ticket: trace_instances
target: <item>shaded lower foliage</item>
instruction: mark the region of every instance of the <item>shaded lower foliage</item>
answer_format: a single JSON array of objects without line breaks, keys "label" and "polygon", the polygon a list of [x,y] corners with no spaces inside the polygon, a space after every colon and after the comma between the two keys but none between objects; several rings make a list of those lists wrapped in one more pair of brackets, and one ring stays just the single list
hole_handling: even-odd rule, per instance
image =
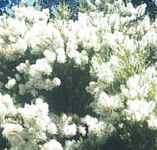
[{"label": "shaded lower foliage", "polygon": [[116,129],[106,140],[106,138],[102,139],[100,143],[93,139],[90,139],[90,138],[84,141],[81,147],[81,150],[86,150],[87,148],[91,150],[156,150],[157,148],[156,133],[157,135],[156,131],[147,127],[147,124],[143,123],[143,125],[141,125],[138,123],[126,121],[123,121],[123,126],[122,128],[117,125],[115,125]]},{"label": "shaded lower foliage", "polygon": [[[104,140],[104,144],[103,145],[99,145],[99,147],[91,149],[94,150],[156,150],[157,146],[156,139],[156,131],[152,130],[145,125],[142,126],[137,123],[132,123],[128,121],[124,121],[123,128],[119,128],[117,125],[116,133],[115,131],[107,140]],[[83,150],[85,150],[84,148]]]},{"label": "shaded lower foliage", "polygon": [[87,65],[86,68],[82,70],[74,65],[70,63],[68,63],[63,65],[56,64],[54,68],[55,76],[59,77],[61,80],[62,84],[58,87],[54,88],[51,92],[45,92],[45,91],[41,94],[45,95],[46,98],[49,105],[50,109],[51,110],[57,113],[61,112],[70,113],[75,113],[79,115],[84,115],[88,112],[90,112],[89,108],[89,104],[90,104],[92,100],[92,96],[88,93],[87,93],[85,89],[91,79],[89,72],[89,68]]},{"label": "shaded lower foliage", "polygon": [[101,150],[130,150],[128,149],[127,148],[127,147],[120,138],[118,134],[117,133],[113,133],[111,137],[108,138],[105,144],[100,147]]},{"label": "shaded lower foliage", "polygon": [[105,146],[106,148],[106,150],[142,150],[155,150],[157,145],[156,140],[156,131],[153,130],[149,128],[148,127],[146,123],[140,124],[135,122],[123,121],[123,127],[121,128],[117,126],[117,130],[116,135],[115,135],[109,139],[109,140]]}]

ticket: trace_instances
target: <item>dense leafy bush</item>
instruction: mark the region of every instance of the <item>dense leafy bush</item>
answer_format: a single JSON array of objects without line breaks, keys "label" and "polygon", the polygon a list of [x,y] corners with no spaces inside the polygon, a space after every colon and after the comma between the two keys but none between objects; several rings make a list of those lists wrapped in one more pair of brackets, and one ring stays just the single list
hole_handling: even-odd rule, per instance
[{"label": "dense leafy bush", "polygon": [[81,1],[77,19],[72,19],[73,17],[67,5],[63,3],[57,8],[55,13],[48,9],[42,9],[27,5],[24,1],[18,6],[12,7],[12,16],[4,13],[0,18],[0,149],[5,150],[108,150],[156,150],[157,146],[157,63],[157,21],[155,17],[153,21],[147,13],[147,4],[142,4],[135,7],[131,2],[120,0],[97,0],[95,1]]}]

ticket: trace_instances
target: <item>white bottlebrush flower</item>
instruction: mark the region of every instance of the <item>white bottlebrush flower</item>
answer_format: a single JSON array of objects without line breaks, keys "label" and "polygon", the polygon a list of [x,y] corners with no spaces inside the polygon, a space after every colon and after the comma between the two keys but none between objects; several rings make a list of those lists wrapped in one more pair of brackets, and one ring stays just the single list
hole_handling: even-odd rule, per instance
[{"label": "white bottlebrush flower", "polygon": [[50,122],[52,123],[48,124],[47,129],[48,133],[53,134],[57,134],[58,130],[56,125],[54,124],[56,123]]},{"label": "white bottlebrush flower", "polygon": [[114,55],[112,55],[110,59],[111,68],[114,70],[116,70],[119,66],[120,68],[120,61],[118,57]]},{"label": "white bottlebrush flower", "polygon": [[149,91],[149,84],[150,86],[149,82],[145,82],[145,80],[144,76],[140,75],[137,75],[137,74],[133,76],[128,79],[127,84],[127,88],[122,89],[123,94],[127,97],[133,99],[139,98],[143,98],[147,96]]},{"label": "white bottlebrush flower", "polygon": [[30,66],[30,70],[29,71],[30,76],[35,77],[37,77],[41,75],[42,74],[50,75],[52,71],[52,67],[51,66],[46,59],[42,58],[43,59],[37,59],[36,63]]},{"label": "white bottlebrush flower", "polygon": [[104,132],[106,125],[103,121],[100,121],[96,118],[92,117],[88,115],[85,116],[85,117],[81,119],[83,123],[87,124],[88,128],[88,134],[94,134],[100,137],[104,134]]},{"label": "white bottlebrush flower", "polygon": [[79,133],[84,136],[86,135],[86,128],[80,125],[78,128]]},{"label": "white bottlebrush flower", "polygon": [[88,64],[89,59],[88,54],[84,49],[81,53],[81,57],[80,55],[81,59],[81,63],[84,64]]},{"label": "white bottlebrush flower", "polygon": [[76,124],[65,124],[63,128],[63,132],[65,136],[75,136],[77,132],[77,128]]},{"label": "white bottlebrush flower", "polygon": [[9,17],[3,16],[3,20],[1,17],[0,32],[0,55],[6,57],[4,58],[11,59],[9,60],[15,59],[19,56],[23,55],[27,48],[27,44],[25,40],[25,35],[27,31],[27,29],[26,25],[24,21],[21,21],[16,18]]},{"label": "white bottlebrush flower", "polygon": [[58,77],[54,77],[52,82],[54,82],[52,83],[56,86],[60,86],[61,84],[61,82],[59,78]]},{"label": "white bottlebrush flower", "polygon": [[13,133],[17,134],[23,131],[23,127],[21,125],[17,124],[9,123],[7,123],[3,125],[4,130],[3,131],[3,136],[4,134],[7,138],[9,135],[13,135],[11,134]]},{"label": "white bottlebrush flower", "polygon": [[100,92],[100,93],[97,99],[96,106],[97,107],[99,108],[95,108],[101,111],[106,110],[112,110],[117,109],[122,107],[122,103],[119,97],[117,96],[119,95],[113,96],[109,96],[104,92]]},{"label": "white bottlebrush flower", "polygon": [[65,150],[74,150],[74,149],[79,147],[79,143],[78,143],[74,140],[69,141],[71,140],[67,140],[65,143]]},{"label": "white bottlebrush flower", "polygon": [[147,5],[145,4],[143,4],[141,5],[136,8],[137,16],[139,17],[143,16],[146,10]]},{"label": "white bottlebrush flower", "polygon": [[16,70],[20,73],[24,73],[29,71],[29,61],[27,60],[26,59],[25,63],[20,63],[17,67],[16,65]]},{"label": "white bottlebrush flower", "polygon": [[100,89],[97,84],[96,82],[92,81],[88,84],[90,85],[86,87],[86,91],[92,94],[93,95],[97,94],[98,93]]},{"label": "white bottlebrush flower", "polygon": [[56,50],[57,56],[57,62],[60,63],[65,63],[66,61],[66,56],[64,50],[65,49],[59,48]]},{"label": "white bottlebrush flower", "polygon": [[101,5],[101,0],[96,0],[95,3],[97,5]]},{"label": "white bottlebrush flower", "polygon": [[[50,23],[47,24],[46,22],[38,22],[34,24],[33,25],[33,26],[29,32],[28,32],[26,36],[26,40],[28,44],[32,49],[31,48],[31,53],[34,55],[39,55],[43,53],[43,51],[48,50],[57,53],[58,50],[56,49],[64,49],[64,41],[59,30],[56,28],[54,24]],[[63,53],[59,56],[63,55]]]},{"label": "white bottlebrush flower", "polygon": [[129,38],[130,37],[125,37],[124,41],[125,49],[131,53],[135,53],[137,49],[137,44],[134,40]]},{"label": "white bottlebrush flower", "polygon": [[56,59],[56,54],[55,53],[48,50],[45,50],[44,53],[43,53],[46,58],[48,62],[53,63],[54,63],[54,62]]},{"label": "white bottlebrush flower", "polygon": [[8,23],[8,28],[14,30],[15,33],[17,33],[17,35],[21,35],[24,36],[27,31],[27,27],[24,21],[22,19],[21,21],[15,18],[13,19],[14,18],[9,18],[7,19]]},{"label": "white bottlebrush flower", "polygon": [[148,127],[153,129],[157,129],[157,117],[153,115],[152,114],[148,120]]},{"label": "white bottlebrush flower", "polygon": [[126,113],[130,118],[134,120],[139,121],[143,120],[148,119],[148,117],[152,114],[154,109],[155,109],[155,102],[153,101],[148,102],[144,100],[131,100],[127,102],[127,106]]},{"label": "white bottlebrush flower", "polygon": [[12,114],[12,115],[16,114],[16,107],[14,106],[12,98],[8,95],[6,94],[7,95],[2,95],[0,92],[0,105],[1,111],[0,112],[2,116],[0,116],[0,117],[3,121],[3,116],[4,118],[6,114]]},{"label": "white bottlebrush flower", "polygon": [[62,145],[56,140],[55,139],[51,140],[49,142],[45,143],[41,149],[42,150],[63,150],[63,149]]},{"label": "white bottlebrush flower", "polygon": [[18,85],[19,93],[20,95],[24,95],[26,91],[26,88],[24,84],[20,84]]},{"label": "white bottlebrush flower", "polygon": [[14,88],[13,87],[15,86],[16,82],[17,81],[13,78],[11,79],[9,79],[8,83],[4,86],[8,89]]},{"label": "white bottlebrush flower", "polygon": [[42,131],[46,131],[47,126],[50,121],[49,117],[48,116],[48,107],[47,103],[44,103],[42,99],[38,98],[37,100],[36,98],[36,103],[31,105],[27,104],[26,104],[24,108],[18,108],[18,112],[23,118],[23,120],[25,124],[25,126],[29,128],[34,127],[34,129],[40,130],[42,133]]},{"label": "white bottlebrush flower", "polygon": [[5,121],[5,117],[8,112],[7,107],[5,107],[5,105],[0,104],[0,123],[4,122]]},{"label": "white bottlebrush flower", "polygon": [[114,79],[114,73],[111,67],[110,63],[103,63],[101,64],[93,63],[93,67],[95,72],[96,72],[96,75],[100,81],[104,81],[108,83],[111,83]]},{"label": "white bottlebrush flower", "polygon": [[18,142],[23,142],[22,134],[23,128],[21,125],[17,124],[9,123],[4,124],[2,125],[4,129],[2,133],[4,137],[5,137],[10,141],[13,146],[14,146],[14,143],[16,145],[20,143]]}]

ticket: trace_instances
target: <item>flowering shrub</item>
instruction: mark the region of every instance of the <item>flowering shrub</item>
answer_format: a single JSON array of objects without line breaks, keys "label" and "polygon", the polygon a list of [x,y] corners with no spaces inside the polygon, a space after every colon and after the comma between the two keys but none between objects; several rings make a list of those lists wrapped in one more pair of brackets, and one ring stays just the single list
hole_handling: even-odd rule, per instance
[{"label": "flowering shrub", "polygon": [[157,114],[156,110],[157,106],[157,56],[156,52],[157,46],[157,20],[152,21],[145,13],[146,7],[146,3],[135,7],[130,3],[125,3],[121,0],[113,1],[98,0],[94,2],[88,1],[81,5],[77,20],[72,20],[69,14],[67,7],[61,5],[58,10],[57,16],[53,16],[48,9],[39,10],[33,7],[22,4],[18,7],[13,7],[13,16],[3,14],[0,18],[0,130],[0,148],[6,150],[85,150],[89,149],[94,150],[112,150],[116,149],[131,150],[155,150],[157,147]]}]

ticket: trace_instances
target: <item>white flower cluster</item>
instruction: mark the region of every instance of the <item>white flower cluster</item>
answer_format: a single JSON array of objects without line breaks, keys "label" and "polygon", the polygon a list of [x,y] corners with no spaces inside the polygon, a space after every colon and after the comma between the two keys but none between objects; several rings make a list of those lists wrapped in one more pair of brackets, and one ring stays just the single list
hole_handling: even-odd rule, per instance
[{"label": "white flower cluster", "polygon": [[146,120],[149,122],[150,118],[155,117],[156,115],[156,110],[155,112],[156,106],[156,101],[157,103],[156,97],[157,99],[156,92],[156,87],[157,81],[156,83],[157,78],[157,74],[156,67],[150,67],[146,69],[144,73],[140,74],[136,74],[128,79],[127,84],[126,82],[126,87],[121,86],[123,87],[121,88],[122,92],[121,95],[127,100],[126,105],[127,103],[127,107],[125,110],[128,118],[138,121]]},{"label": "white flower cluster", "polygon": [[104,133],[105,129],[106,131],[106,126],[105,122],[101,121],[100,121],[96,118],[92,117],[88,115],[86,116],[83,118],[82,117],[82,122],[88,125],[88,134],[96,134],[99,138],[99,136],[102,137]]},{"label": "white flower cluster", "polygon": [[[64,137],[69,138],[76,136],[78,134],[85,136],[87,133],[85,126],[81,125],[77,125],[72,121],[72,117],[65,114],[63,114],[59,122],[53,122],[49,116],[48,108],[48,104],[43,102],[43,100],[39,98],[37,99],[36,100],[34,104],[27,104],[26,103],[24,107],[19,107],[19,108],[14,105],[13,102],[12,98],[8,95],[2,95],[1,93],[0,98],[0,118],[0,126],[3,130],[2,131],[2,135],[6,138],[7,138],[11,145],[11,150],[17,149],[18,150],[25,149],[38,150],[36,149],[47,150],[63,150],[63,145],[54,138],[51,136],[55,137],[55,135],[59,135],[59,136],[63,135]],[[98,119],[90,116],[87,116],[83,118],[82,119],[81,123],[86,124],[88,127],[88,136],[95,135],[99,136],[103,136],[104,131],[106,130],[106,126],[104,122],[96,120]],[[74,145],[69,146],[69,142],[73,142],[68,140],[66,142],[66,147],[67,149],[73,146]]]},{"label": "white flower cluster", "polygon": [[[46,58],[40,58],[42,59],[37,59],[35,64],[30,64],[28,60],[24,63],[20,63],[16,68],[18,72],[18,78],[16,77],[19,83],[18,86],[20,95],[24,95],[26,93],[30,93],[35,96],[38,94],[37,91],[38,90],[43,90],[41,89],[50,90],[53,88],[57,86],[60,86],[61,82],[60,79],[56,77],[52,77],[52,71],[53,67],[51,63],[50,64]],[[23,75],[26,79],[27,78],[25,83],[21,84],[20,82]],[[46,79],[45,77],[46,75]]]},{"label": "white flower cluster", "polygon": [[[0,90],[3,93],[8,93],[12,96],[18,99],[22,97],[35,97],[35,103],[27,104],[22,107],[13,103],[13,99],[8,94],[0,94],[0,128],[2,128],[2,135],[8,140],[11,145],[11,150],[69,150],[90,149],[85,147],[81,148],[81,143],[86,145],[86,141],[94,139],[94,143],[102,141],[117,129],[115,124],[124,120],[130,122],[142,124],[143,122],[147,123],[148,127],[157,130],[157,63],[157,55],[156,51],[157,45],[157,19],[153,23],[145,13],[146,4],[134,8],[131,3],[124,4],[122,0],[111,2],[100,0],[96,0],[95,4],[88,1],[89,8],[87,12],[78,12],[78,20],[64,19],[50,18],[50,13],[47,9],[40,11],[32,7],[24,6],[14,7],[14,17],[3,15],[0,18]],[[51,97],[53,88],[59,86],[68,87],[66,80],[74,82],[75,78],[69,77],[64,80],[64,74],[72,74],[74,68],[86,72],[89,76],[89,84],[84,90],[93,97],[93,101],[88,105],[93,111],[82,116],[72,116],[75,114],[65,114],[61,112],[57,115],[53,113],[49,117],[48,104],[38,97],[46,98]],[[82,85],[81,75],[78,79]],[[82,95],[76,96],[78,100]],[[72,96],[67,95],[68,100]],[[58,69],[63,72],[58,73]],[[65,107],[70,107],[68,103]]]},{"label": "white flower cluster", "polygon": [[63,150],[63,147],[62,146],[59,142],[55,140],[52,140],[50,141],[45,144],[44,145],[41,150]]},{"label": "white flower cluster", "polygon": [[67,137],[72,137],[76,135],[77,133],[77,125],[76,124],[72,122],[72,117],[70,116],[65,115],[67,114],[63,114],[61,118],[60,123],[61,125],[60,126],[61,128],[60,129],[62,134]]},{"label": "white flower cluster", "polygon": [[49,139],[48,138],[46,132],[47,132],[52,135],[58,134],[57,131],[57,127],[54,122],[52,122],[48,115],[48,107],[47,103],[44,103],[42,99],[38,98],[35,103],[36,104],[30,104],[32,105],[27,104],[23,107],[17,108],[16,107],[13,103],[12,98],[8,95],[0,95],[0,106],[1,110],[0,115],[1,119],[0,121],[0,125],[3,130],[2,132],[3,136],[7,138],[11,144],[13,150],[14,149],[20,150],[23,149],[27,149],[36,150],[40,148],[43,150],[50,150],[50,148],[54,150],[59,149],[57,150],[61,150],[63,149],[61,144],[54,139],[52,139],[47,143],[43,145],[38,144],[44,142]]},{"label": "white flower cluster", "polygon": [[1,16],[0,19],[0,52],[0,56],[3,57],[3,56],[7,58],[8,59],[14,59],[16,55],[17,56],[23,55],[27,48],[27,44],[25,38],[26,33],[28,30],[28,28],[26,26],[24,21],[21,21],[16,18],[13,18],[9,17],[9,18],[5,16]]}]

